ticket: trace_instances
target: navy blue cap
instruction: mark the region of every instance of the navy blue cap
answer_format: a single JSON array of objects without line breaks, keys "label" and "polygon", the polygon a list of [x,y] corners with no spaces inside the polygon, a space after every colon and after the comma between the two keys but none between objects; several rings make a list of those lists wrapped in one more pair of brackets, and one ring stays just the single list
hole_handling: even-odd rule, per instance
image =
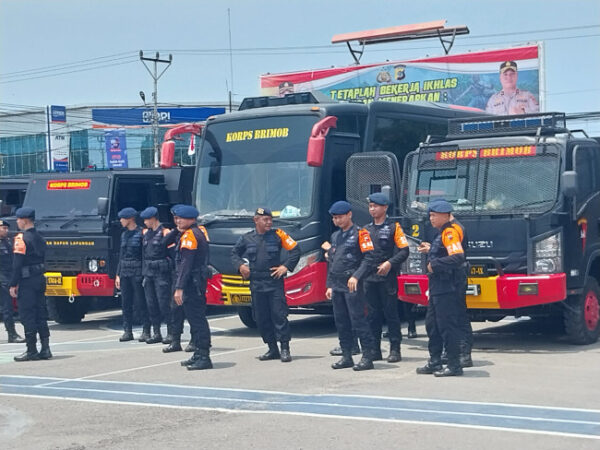
[{"label": "navy blue cap", "polygon": [[367,198],[369,202],[374,203],[378,205],[389,205],[389,201],[388,197],[384,194],[380,192],[370,194]]},{"label": "navy blue cap", "polygon": [[199,216],[199,211],[194,207],[190,205],[177,205],[173,209],[173,214],[178,217],[188,219],[195,219]]},{"label": "navy blue cap", "polygon": [[255,215],[262,216],[271,216],[272,218],[272,212],[271,210],[267,208],[260,207],[256,209],[255,214]]},{"label": "navy blue cap", "polygon": [[15,214],[17,218],[20,218],[35,219],[35,211],[33,208],[29,207],[22,207],[18,209],[17,209]]},{"label": "navy blue cap", "polygon": [[181,204],[177,204],[173,206],[172,205],[170,212],[171,210],[172,215],[177,216],[177,210],[182,206],[186,206]]},{"label": "navy blue cap", "polygon": [[435,199],[429,202],[428,209],[429,212],[445,213],[449,213],[453,211],[453,208],[451,204],[444,199],[440,198],[439,199]]},{"label": "navy blue cap", "polygon": [[338,201],[333,204],[332,205],[329,210],[329,214],[334,215],[339,215],[346,214],[352,210],[351,204],[345,201]]},{"label": "navy blue cap", "polygon": [[10,228],[10,227],[9,223],[3,220],[0,220],[0,227],[5,227]]},{"label": "navy blue cap", "polygon": [[134,217],[137,215],[137,211],[133,208],[131,207],[127,207],[122,209],[118,212],[118,218],[124,218],[126,219]]},{"label": "navy blue cap", "polygon": [[143,219],[149,219],[154,217],[158,217],[158,211],[156,207],[150,206],[145,209],[140,213],[140,217]]}]

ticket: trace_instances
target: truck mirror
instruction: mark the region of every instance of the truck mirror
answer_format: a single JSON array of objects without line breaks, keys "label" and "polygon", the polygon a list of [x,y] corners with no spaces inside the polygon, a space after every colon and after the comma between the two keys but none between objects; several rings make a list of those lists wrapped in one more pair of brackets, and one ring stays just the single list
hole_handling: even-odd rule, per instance
[{"label": "truck mirror", "polygon": [[221,165],[218,161],[211,161],[209,168],[209,173],[208,180],[209,184],[216,185],[220,185]]},{"label": "truck mirror", "polygon": [[108,198],[104,197],[99,197],[97,200],[97,205],[98,215],[102,216],[106,216],[108,213],[108,204],[109,206]]},{"label": "truck mirror", "polygon": [[171,140],[162,143],[161,147],[160,162],[160,168],[169,168],[174,166],[175,142]]},{"label": "truck mirror", "polygon": [[561,180],[562,192],[564,196],[568,198],[572,198],[576,196],[577,192],[577,171],[564,171],[561,176]]},{"label": "truck mirror", "polygon": [[320,136],[313,138],[312,136],[309,140],[307,151],[307,165],[314,167],[321,167],[323,163],[324,155],[325,141],[325,137]]},{"label": "truck mirror", "polygon": [[330,129],[331,128],[335,128],[337,124],[337,116],[327,116],[318,122],[313,126],[307,149],[307,164],[312,167],[321,167],[323,163],[325,146],[325,138]]}]

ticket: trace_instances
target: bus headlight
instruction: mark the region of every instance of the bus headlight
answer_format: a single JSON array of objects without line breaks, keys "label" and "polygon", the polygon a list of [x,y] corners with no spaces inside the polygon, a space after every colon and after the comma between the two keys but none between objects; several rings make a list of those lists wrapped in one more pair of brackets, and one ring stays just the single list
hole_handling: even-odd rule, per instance
[{"label": "bus headlight", "polygon": [[535,273],[557,273],[562,271],[562,243],[560,233],[557,233],[535,243],[534,248],[534,253],[533,268]]},{"label": "bus headlight", "polygon": [[88,261],[88,267],[89,271],[94,273],[98,271],[98,262],[96,259],[92,259]]},{"label": "bus headlight", "polygon": [[296,274],[309,265],[318,262],[321,254],[321,250],[317,250],[305,254],[301,256],[298,263],[292,272],[288,272],[287,276],[291,276]]},{"label": "bus headlight", "polygon": [[423,255],[417,251],[418,247],[418,243],[409,237],[407,238],[409,245],[409,255],[406,261],[402,265],[402,272],[408,274],[424,274],[423,265]]}]

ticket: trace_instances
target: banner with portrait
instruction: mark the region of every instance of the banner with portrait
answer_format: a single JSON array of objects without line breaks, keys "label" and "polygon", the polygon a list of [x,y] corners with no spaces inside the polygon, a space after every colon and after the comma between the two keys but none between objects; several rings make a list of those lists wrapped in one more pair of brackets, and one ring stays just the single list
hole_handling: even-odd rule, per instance
[{"label": "banner with portrait", "polygon": [[105,145],[107,161],[107,168],[127,168],[128,166],[127,148],[126,139],[126,133],[124,129],[118,129],[105,132]]},{"label": "banner with portrait", "polygon": [[[507,114],[519,114],[539,111],[539,103],[544,104],[540,88],[541,65],[539,43],[510,49],[489,50],[404,61],[399,61],[287,73],[260,76],[261,95],[278,96],[296,92],[319,91],[333,100],[340,101],[369,103],[373,101],[411,102],[437,102],[474,108],[496,114],[504,114],[501,110],[504,106]],[[514,89],[503,82],[501,74],[512,75]],[[510,67],[501,72],[508,61]]]}]

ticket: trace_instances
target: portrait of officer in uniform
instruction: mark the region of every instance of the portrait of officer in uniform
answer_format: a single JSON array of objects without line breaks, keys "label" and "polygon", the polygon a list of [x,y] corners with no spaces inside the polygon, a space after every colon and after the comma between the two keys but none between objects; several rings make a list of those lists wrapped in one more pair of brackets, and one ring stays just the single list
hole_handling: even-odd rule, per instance
[{"label": "portrait of officer in uniform", "polygon": [[539,105],[537,100],[531,92],[518,89],[517,86],[518,77],[517,64],[515,61],[505,61],[500,66],[500,82],[502,86],[502,90],[492,95],[487,103],[486,112],[498,115],[515,115],[539,112]]}]

